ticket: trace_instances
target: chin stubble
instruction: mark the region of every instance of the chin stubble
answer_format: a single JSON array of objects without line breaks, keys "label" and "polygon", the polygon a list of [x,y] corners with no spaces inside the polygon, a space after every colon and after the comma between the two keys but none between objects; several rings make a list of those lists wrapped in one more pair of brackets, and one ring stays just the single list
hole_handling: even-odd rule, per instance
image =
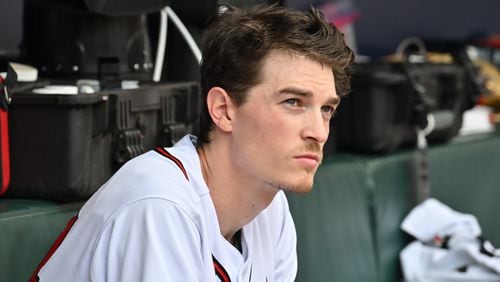
[{"label": "chin stubble", "polygon": [[305,194],[309,193],[312,189],[312,185],[294,185],[289,183],[277,182],[267,182],[267,184],[279,190],[283,190],[283,191],[296,193],[301,194]]}]

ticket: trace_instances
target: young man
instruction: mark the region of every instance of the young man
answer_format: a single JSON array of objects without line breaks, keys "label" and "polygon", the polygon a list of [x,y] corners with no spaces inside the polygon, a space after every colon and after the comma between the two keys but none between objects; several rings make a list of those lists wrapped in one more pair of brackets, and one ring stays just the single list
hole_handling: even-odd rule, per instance
[{"label": "young man", "polygon": [[353,54],[345,44],[342,34],[313,9],[307,13],[272,6],[242,11],[231,7],[217,17],[209,27],[204,41],[201,85],[204,103],[199,137],[186,136],[173,147],[148,152],[128,162],[83,206],[77,217],[73,219],[56,245],[34,275],[44,281],[293,281],[297,272],[296,235],[284,192],[308,193],[312,188],[314,175],[322,159],[322,149],[328,137],[330,120],[343,94],[349,90],[349,72]]}]

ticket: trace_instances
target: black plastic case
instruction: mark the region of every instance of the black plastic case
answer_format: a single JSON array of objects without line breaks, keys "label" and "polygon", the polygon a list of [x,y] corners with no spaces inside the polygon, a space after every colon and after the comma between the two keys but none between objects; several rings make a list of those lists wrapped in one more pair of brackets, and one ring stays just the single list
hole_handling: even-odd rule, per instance
[{"label": "black plastic case", "polygon": [[61,201],[72,201],[86,199],[101,185],[126,161],[150,149],[160,146],[170,146],[184,135],[193,131],[199,116],[199,88],[197,83],[183,83],[150,85],[131,90],[104,91],[92,94],[62,95],[23,93],[16,93],[12,102],[10,117],[11,165],[11,185],[6,196],[15,197],[47,199]]},{"label": "black plastic case", "polygon": [[457,135],[462,123],[462,114],[469,106],[471,98],[468,82],[464,69],[456,64],[415,64],[408,68],[406,73],[402,64],[378,63],[355,64],[355,70],[352,81],[352,93],[343,99],[338,109],[338,114],[334,121],[332,130],[335,135],[335,143],[336,149],[364,153],[386,153],[410,146],[415,146],[417,137],[416,130],[417,125],[425,113],[432,114],[436,122],[435,129],[427,138],[430,143],[442,143]]}]

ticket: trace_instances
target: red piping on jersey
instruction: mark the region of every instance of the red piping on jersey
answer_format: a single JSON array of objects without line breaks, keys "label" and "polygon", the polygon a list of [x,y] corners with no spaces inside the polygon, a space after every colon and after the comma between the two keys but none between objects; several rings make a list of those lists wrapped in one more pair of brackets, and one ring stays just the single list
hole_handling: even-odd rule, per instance
[{"label": "red piping on jersey", "polygon": [[166,150],[163,148],[159,147],[155,149],[156,152],[169,159],[175,163],[180,169],[184,175],[187,180],[189,181],[189,178],[187,172],[184,167],[181,161],[175,157]]},{"label": "red piping on jersey", "polygon": [[69,232],[72,227],[76,221],[78,217],[78,215],[74,215],[68,222],[64,230],[62,231],[53,244],[46,255],[40,263],[34,272],[29,280],[29,282],[35,282],[39,281],[39,279],[38,274],[40,270],[46,263],[55,252]]},{"label": "red piping on jersey", "polygon": [[227,272],[224,268],[212,254],[213,260],[213,262],[216,276],[223,282],[229,282],[231,281],[229,276]]}]

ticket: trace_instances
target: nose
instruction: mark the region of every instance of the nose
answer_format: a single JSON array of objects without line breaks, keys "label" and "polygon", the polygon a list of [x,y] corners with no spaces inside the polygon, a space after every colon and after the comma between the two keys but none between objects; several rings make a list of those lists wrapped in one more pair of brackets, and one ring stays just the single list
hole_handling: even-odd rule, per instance
[{"label": "nose", "polygon": [[327,140],[329,133],[329,121],[324,119],[320,109],[319,111],[312,111],[307,115],[307,119],[303,128],[302,133],[304,139],[313,140],[320,144],[324,144]]}]

